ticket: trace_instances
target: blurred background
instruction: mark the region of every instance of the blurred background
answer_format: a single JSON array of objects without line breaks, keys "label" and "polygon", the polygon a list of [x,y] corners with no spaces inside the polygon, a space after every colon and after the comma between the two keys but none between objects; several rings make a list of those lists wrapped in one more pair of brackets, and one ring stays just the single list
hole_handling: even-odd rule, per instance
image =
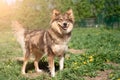
[{"label": "blurred background", "polygon": [[[57,9],[61,10],[61,12],[63,12],[67,10],[68,8],[72,8],[74,12],[75,18],[75,23],[76,27],[99,27],[103,26],[111,28],[119,28],[120,26],[120,0],[0,0],[0,24],[5,23],[7,24],[10,23],[11,20],[18,20],[26,27],[31,29],[32,28],[44,28],[49,27],[50,17],[52,9],[56,8]],[[6,22],[7,21],[9,22]]]}]

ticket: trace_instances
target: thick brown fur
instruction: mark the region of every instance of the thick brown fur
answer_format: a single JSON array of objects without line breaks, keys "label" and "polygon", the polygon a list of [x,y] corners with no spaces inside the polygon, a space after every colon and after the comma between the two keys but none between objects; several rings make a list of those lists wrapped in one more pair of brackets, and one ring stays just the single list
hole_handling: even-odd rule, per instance
[{"label": "thick brown fur", "polygon": [[38,66],[38,62],[40,58],[41,59],[43,55],[47,55],[48,56],[48,60],[49,68],[52,78],[53,77],[55,76],[55,72],[54,61],[55,56],[58,56],[60,60],[59,62],[60,66],[60,70],[62,70],[64,66],[64,54],[67,50],[68,46],[67,45],[71,37],[71,32],[73,28],[74,18],[72,9],[69,9],[65,14],[61,14],[59,11],[54,9],[52,13],[51,21],[50,26],[51,27],[47,30],[37,30],[29,31],[25,30],[21,24],[17,21],[13,21],[12,24],[13,29],[17,39],[21,46],[23,50],[24,57],[24,61],[22,69],[22,74],[25,74],[25,71],[28,60],[30,56],[30,54],[33,54],[35,57],[34,63],[35,69],[37,72],[41,72],[41,71]]}]

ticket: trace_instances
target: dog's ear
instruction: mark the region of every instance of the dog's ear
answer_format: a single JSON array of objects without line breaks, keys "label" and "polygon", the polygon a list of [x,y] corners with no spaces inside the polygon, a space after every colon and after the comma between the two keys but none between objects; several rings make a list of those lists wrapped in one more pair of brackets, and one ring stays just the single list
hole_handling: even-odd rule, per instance
[{"label": "dog's ear", "polygon": [[60,13],[58,10],[54,9],[52,12],[52,19],[55,19]]},{"label": "dog's ear", "polygon": [[69,9],[66,13],[73,22],[74,22],[74,17],[73,10],[71,9]]}]

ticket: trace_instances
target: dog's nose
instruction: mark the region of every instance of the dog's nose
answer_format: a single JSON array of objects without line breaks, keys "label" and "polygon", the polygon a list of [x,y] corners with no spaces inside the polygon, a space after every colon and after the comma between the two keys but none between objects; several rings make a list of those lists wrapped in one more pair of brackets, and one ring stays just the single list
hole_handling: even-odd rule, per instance
[{"label": "dog's nose", "polygon": [[67,23],[63,23],[64,26],[67,26]]}]

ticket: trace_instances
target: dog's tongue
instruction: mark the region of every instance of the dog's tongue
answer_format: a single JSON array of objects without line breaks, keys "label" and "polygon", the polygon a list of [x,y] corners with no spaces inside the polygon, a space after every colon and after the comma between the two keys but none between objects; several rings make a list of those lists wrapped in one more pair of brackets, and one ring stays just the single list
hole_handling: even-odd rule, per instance
[{"label": "dog's tongue", "polygon": [[63,29],[66,30],[67,28],[67,26],[63,26]]}]

